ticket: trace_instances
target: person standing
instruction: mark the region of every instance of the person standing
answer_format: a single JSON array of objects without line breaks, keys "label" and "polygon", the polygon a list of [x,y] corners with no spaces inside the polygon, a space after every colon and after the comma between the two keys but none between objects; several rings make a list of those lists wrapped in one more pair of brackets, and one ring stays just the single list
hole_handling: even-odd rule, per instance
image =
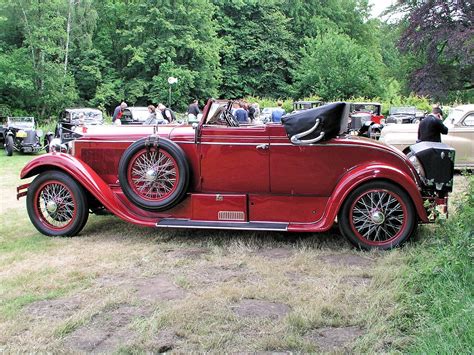
[{"label": "person standing", "polygon": [[198,105],[198,101],[196,98],[188,107],[187,114],[190,115],[194,115],[195,119],[201,112]]},{"label": "person standing", "polygon": [[434,142],[441,142],[441,134],[448,134],[448,128],[444,125],[442,121],[443,115],[441,108],[437,107],[433,107],[432,113],[426,116],[420,123],[418,129],[418,138],[417,142],[427,141]]},{"label": "person standing", "polygon": [[273,111],[272,114],[271,118],[272,122],[275,122],[280,123],[281,121],[282,116],[286,114],[286,112],[282,107],[283,102],[279,100],[277,103],[278,107],[278,108]]},{"label": "person standing", "polygon": [[121,120],[121,118],[123,114],[124,109],[128,107],[126,103],[124,102],[123,102],[115,108],[112,119],[112,123],[116,124],[115,120]]},{"label": "person standing", "polygon": [[239,101],[237,109],[235,110],[234,115],[239,123],[248,123],[249,119],[248,118],[248,114],[246,110],[244,109],[244,105],[240,102]]},{"label": "person standing", "polygon": [[175,114],[171,109],[167,108],[164,104],[160,103],[158,104],[158,108],[161,112],[164,119],[171,123],[172,122],[176,120],[176,118]]}]

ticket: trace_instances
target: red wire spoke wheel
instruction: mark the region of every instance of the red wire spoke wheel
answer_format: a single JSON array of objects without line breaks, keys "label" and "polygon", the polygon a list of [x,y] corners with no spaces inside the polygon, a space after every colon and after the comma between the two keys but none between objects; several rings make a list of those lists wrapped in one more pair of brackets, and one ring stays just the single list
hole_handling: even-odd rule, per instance
[{"label": "red wire spoke wheel", "polygon": [[167,199],[176,190],[180,176],[177,162],[169,153],[164,150],[157,149],[152,151],[141,150],[133,156],[129,165],[127,178],[131,183],[131,187],[135,193],[144,199],[151,201],[158,201]]},{"label": "red wire spoke wheel", "polygon": [[27,202],[28,213],[33,224],[40,232],[46,235],[57,236],[71,236],[75,235],[81,231],[87,221],[88,215],[88,207],[83,188],[73,179],[67,174],[57,171],[41,173],[32,183],[28,189]]},{"label": "red wire spoke wheel", "polygon": [[406,241],[412,234],[416,226],[415,212],[410,197],[400,188],[388,182],[377,182],[364,185],[356,189],[349,195],[344,204],[339,216],[341,233],[349,239],[355,246],[365,249],[390,249],[399,245]]},{"label": "red wire spoke wheel", "polygon": [[153,211],[160,211],[168,209],[179,203],[186,192],[188,186],[189,176],[189,168],[184,153],[180,147],[171,141],[166,139],[160,138],[157,146],[146,147],[146,139],[142,139],[132,144],[124,153],[120,161],[119,168],[119,178],[120,184],[124,193],[131,202],[143,209]]}]

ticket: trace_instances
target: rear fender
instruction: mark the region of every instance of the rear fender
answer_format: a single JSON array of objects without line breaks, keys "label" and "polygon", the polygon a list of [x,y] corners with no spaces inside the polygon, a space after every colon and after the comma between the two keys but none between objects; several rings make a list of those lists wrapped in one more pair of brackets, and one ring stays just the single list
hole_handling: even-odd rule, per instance
[{"label": "rear fender", "polygon": [[384,180],[389,181],[398,185],[409,194],[412,200],[414,207],[417,212],[419,218],[424,222],[428,222],[426,211],[423,206],[423,200],[418,187],[412,176],[402,170],[384,165],[363,165],[347,172],[345,176],[340,181],[336,187],[329,201],[329,206],[335,217],[350,192],[363,183],[375,180]]},{"label": "rear fender", "polygon": [[423,222],[429,222],[426,211],[423,206],[423,200],[414,178],[402,170],[384,165],[361,165],[347,172],[338,183],[328,201],[326,209],[320,222],[313,224],[290,224],[288,229],[292,231],[325,231],[331,228],[338,213],[348,195],[357,187],[367,182],[378,180],[388,181],[396,184],[406,191],[412,200],[415,209],[419,218]]},{"label": "rear fender", "polygon": [[49,170],[57,170],[65,172],[73,178],[95,197],[108,210],[124,220],[139,225],[155,226],[156,219],[148,219],[136,216],[130,211],[125,206],[119,199],[106,182],[88,165],[84,162],[68,154],[55,152],[40,156],[30,161],[22,170],[20,174],[21,179],[25,179]]}]

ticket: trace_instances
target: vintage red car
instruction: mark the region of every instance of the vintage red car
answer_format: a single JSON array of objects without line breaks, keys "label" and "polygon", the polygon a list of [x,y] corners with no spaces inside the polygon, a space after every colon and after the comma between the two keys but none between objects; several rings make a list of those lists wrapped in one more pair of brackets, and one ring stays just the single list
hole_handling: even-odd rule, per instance
[{"label": "vintage red car", "polygon": [[[346,103],[334,103],[288,115],[279,123],[239,125],[232,114],[232,101],[208,100],[200,124],[188,125],[132,126],[100,126],[83,129],[71,143],[54,145],[51,153],[37,157],[26,165],[21,172],[22,179],[37,175],[33,182],[17,188],[17,198],[27,195],[27,209],[32,223],[42,234],[54,236],[72,236],[78,234],[86,223],[89,213],[109,212],[128,222],[149,227],[193,228],[305,232],[325,232],[337,222],[342,234],[358,247],[388,249],[401,244],[413,234],[418,224],[431,222],[433,216],[446,210],[448,192],[452,189],[454,151],[441,143],[421,143],[408,158],[397,150],[376,141],[344,134],[346,130],[349,110]],[[445,173],[440,174],[438,159],[446,165]]]}]

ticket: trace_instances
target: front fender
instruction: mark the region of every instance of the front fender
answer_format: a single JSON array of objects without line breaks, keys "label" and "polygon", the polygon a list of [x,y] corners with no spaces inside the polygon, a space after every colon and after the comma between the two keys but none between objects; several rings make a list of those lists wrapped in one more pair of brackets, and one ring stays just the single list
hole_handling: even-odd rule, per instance
[{"label": "front fender", "polygon": [[49,170],[57,170],[65,172],[73,178],[88,191],[99,201],[102,203],[105,208],[124,220],[139,225],[155,226],[156,219],[138,217],[126,208],[109,186],[90,166],[81,160],[64,153],[55,152],[40,156],[30,161],[22,170],[20,174],[21,179],[25,179]]},{"label": "front fender", "polygon": [[423,206],[423,200],[417,185],[413,178],[406,172],[397,168],[384,165],[374,164],[365,164],[348,171],[341,179],[336,186],[328,201],[327,206],[322,219],[314,224],[291,224],[288,229],[292,231],[325,231],[330,229],[342,205],[350,192],[362,184],[370,181],[379,180],[385,180],[396,184],[406,191],[411,198],[415,209],[420,220],[424,222],[429,222],[426,211]]}]

